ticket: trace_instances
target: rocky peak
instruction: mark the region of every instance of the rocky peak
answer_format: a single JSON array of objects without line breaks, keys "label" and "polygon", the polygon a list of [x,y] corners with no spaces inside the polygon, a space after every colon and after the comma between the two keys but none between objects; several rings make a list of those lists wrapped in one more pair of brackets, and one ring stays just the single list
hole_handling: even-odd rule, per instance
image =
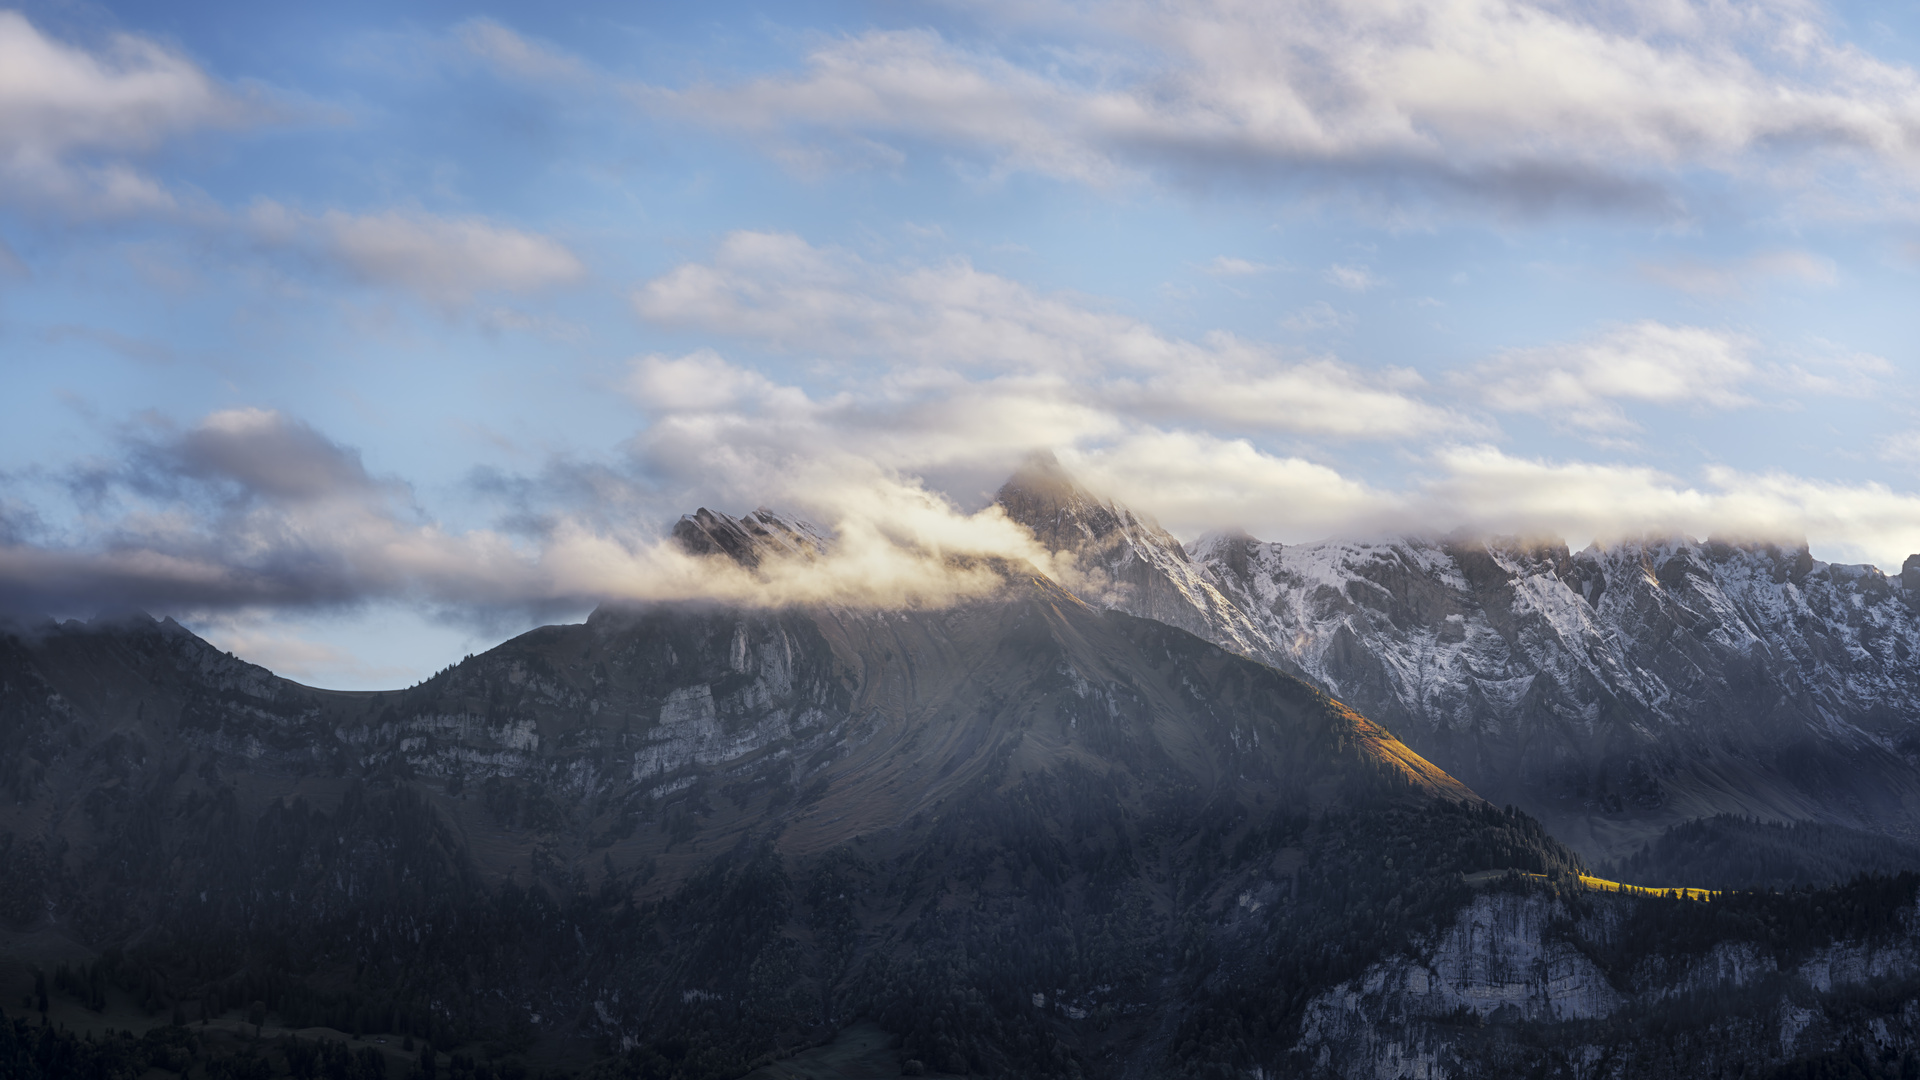
[{"label": "rocky peak", "polygon": [[1183,562],[1187,556],[1179,542],[1155,523],[1114,502],[1098,498],[1079,485],[1050,452],[1031,456],[1000,489],[995,500],[1012,519],[1030,528],[1041,542],[1053,551],[1078,551],[1092,547],[1106,548],[1120,545],[1147,546]]},{"label": "rocky peak", "polygon": [[699,555],[724,555],[749,568],[755,568],[768,556],[813,558],[824,550],[828,539],[815,526],[764,507],[737,518],[702,507],[693,514],[683,516],[674,526],[671,536],[689,553]]},{"label": "rocky peak", "polygon": [[1271,662],[1272,658],[1239,608],[1192,562],[1181,543],[1152,520],[1110,500],[1099,498],[1080,486],[1051,453],[1033,455],[1002,488],[995,499],[1011,519],[1031,529],[1040,542],[1054,552],[1074,555],[1077,573],[1070,586],[1081,601],[1176,626],[1249,657]]}]

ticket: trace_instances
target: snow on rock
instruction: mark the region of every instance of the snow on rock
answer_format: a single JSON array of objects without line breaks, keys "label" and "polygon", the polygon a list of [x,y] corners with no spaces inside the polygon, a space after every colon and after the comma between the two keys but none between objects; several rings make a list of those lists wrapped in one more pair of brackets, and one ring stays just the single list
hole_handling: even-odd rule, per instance
[{"label": "snow on rock", "polygon": [[1563,544],[1451,536],[1279,545],[1233,531],[1209,533],[1185,549],[1143,517],[1083,492],[1052,462],[1024,468],[1000,493],[1001,505],[1053,550],[1074,553],[1081,579],[1069,585],[1087,602],[1180,626],[1229,649],[1316,682],[1489,799],[1520,804],[1588,854],[1611,857],[1665,823],[1725,811],[1785,820],[1822,817],[1862,827],[1920,834],[1920,775],[1910,764],[1920,734],[1920,558],[1892,579],[1872,567],[1822,564],[1801,547],[1655,537],[1572,552]]}]

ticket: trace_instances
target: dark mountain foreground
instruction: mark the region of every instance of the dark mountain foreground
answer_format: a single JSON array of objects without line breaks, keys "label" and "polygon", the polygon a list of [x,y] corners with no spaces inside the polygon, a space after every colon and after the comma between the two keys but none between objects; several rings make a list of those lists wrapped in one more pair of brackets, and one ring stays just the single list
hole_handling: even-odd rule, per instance
[{"label": "dark mountain foreground", "polygon": [[[303,687],[222,654],[175,624],[145,618],[18,627],[0,636],[0,1076],[525,1077],[557,1072],[606,1078],[957,1075],[1006,1077],[1748,1076],[1857,1057],[1886,1076],[1920,1064],[1920,963],[1914,875],[1867,877],[1837,888],[1733,895],[1708,903],[1591,893],[1576,884],[1582,861],[1523,813],[1487,803],[1376,725],[1305,683],[1164,624],[1086,605],[1049,581],[1009,570],[1000,596],[940,611],[605,607],[583,624],[540,628],[404,691],[344,694]],[[705,512],[682,523],[688,546],[736,559],[800,535],[769,513],[738,520]]]}]

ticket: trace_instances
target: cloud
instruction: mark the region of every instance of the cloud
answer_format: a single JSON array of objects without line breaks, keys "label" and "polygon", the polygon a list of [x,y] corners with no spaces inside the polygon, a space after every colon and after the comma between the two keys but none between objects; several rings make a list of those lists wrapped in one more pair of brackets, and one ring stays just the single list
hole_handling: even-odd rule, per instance
[{"label": "cloud", "polygon": [[1269,273],[1281,268],[1272,265],[1224,255],[1215,257],[1207,266],[1205,272],[1213,276],[1232,277],[1251,276]]},{"label": "cloud", "polygon": [[131,160],[169,140],[198,130],[238,127],[264,119],[267,110],[219,85],[188,58],[154,41],[131,34],[115,34],[96,51],[48,37],[18,11],[0,11],[0,198],[83,216],[152,212],[174,208],[175,197],[156,180],[140,171]]},{"label": "cloud", "polygon": [[[739,232],[724,238],[711,263],[687,263],[641,286],[633,299],[639,315],[655,323],[734,337],[796,353],[877,362],[892,372],[883,385],[855,395],[898,411],[909,401],[944,395],[960,404],[984,396],[1006,407],[992,387],[960,389],[948,372],[1014,376],[1021,395],[1037,406],[1036,396],[1106,410],[1115,422],[1178,420],[1351,438],[1394,438],[1471,428],[1462,417],[1419,398],[1423,383],[1406,371],[1364,372],[1330,359],[1290,360],[1271,347],[1218,333],[1193,341],[1168,336],[1147,323],[1066,294],[1044,294],[959,260],[932,265],[871,263],[845,251],[815,247],[792,235]],[[718,376],[698,393],[716,393],[733,384]]]},{"label": "cloud", "polygon": [[419,212],[388,211],[376,214],[352,214],[333,209],[317,215],[303,213],[269,200],[259,200],[248,211],[245,224],[255,238],[270,247],[291,249],[332,264],[368,284],[405,289],[432,303],[450,307],[471,301],[476,294],[499,291],[528,292],[576,282],[586,277],[586,268],[574,253],[554,238],[476,218],[447,218]]},{"label": "cloud", "polygon": [[1878,456],[1883,460],[1897,463],[1920,466],[1920,430],[1910,430],[1885,437],[1878,443]]},{"label": "cloud", "polygon": [[1511,456],[1491,446],[1451,448],[1435,456],[1436,475],[1423,484],[1417,504],[1429,518],[1494,532],[1594,538],[1602,543],[1644,535],[1671,536],[1682,533],[1738,540],[1801,542],[1887,567],[1898,567],[1920,536],[1920,497],[1896,492],[1883,485],[1823,482],[1778,472],[1757,474],[1717,467],[1706,470],[1703,484],[1689,484],[1658,470],[1636,465],[1550,461]]},{"label": "cloud", "polygon": [[[875,409],[799,398],[735,368],[731,393],[678,401],[638,438],[624,467],[551,465],[547,476],[491,486],[496,495],[546,501],[517,528],[448,529],[418,507],[407,484],[370,474],[356,453],[286,415],[257,409],[220,411],[181,431],[154,424],[132,436],[118,465],[74,478],[89,508],[82,534],[62,537],[20,504],[0,502],[0,610],[76,614],[135,605],[249,633],[269,612],[328,612],[394,602],[480,622],[509,611],[537,617],[607,601],[713,600],[749,605],[830,603],[869,607],[936,606],[994,594],[1008,570],[1032,569],[1072,584],[1072,573],[993,507],[967,512],[921,474],[886,463],[887,455],[920,461],[926,474],[983,457],[978,430],[939,431],[940,410],[889,426]],[[1450,446],[1424,456],[1396,488],[1370,484],[1313,460],[1199,432],[1131,427],[1066,448],[1061,457],[1090,485],[1160,519],[1182,535],[1235,523],[1280,540],[1467,528],[1496,533],[1602,540],[1680,533],[1813,544],[1895,566],[1920,532],[1920,498],[1873,484],[1828,483],[1786,474],[1710,469],[1695,483],[1641,465],[1523,459],[1489,446]],[[771,559],[754,568],[688,554],[664,536],[666,526],[697,490],[733,498],[737,488],[786,504],[822,526],[823,547]],[[710,357],[636,364],[636,390],[684,389],[684,366]],[[281,663],[325,665],[330,658],[297,642],[255,645],[283,651]],[[842,434],[822,445],[803,442],[820,431]],[[996,484],[1014,462],[999,460]],[[759,425],[741,409],[763,409]]]},{"label": "cloud", "polygon": [[1336,264],[1327,268],[1322,276],[1325,281],[1345,290],[1357,292],[1369,291],[1383,283],[1368,268]]},{"label": "cloud", "polygon": [[247,409],[212,413],[187,431],[155,430],[133,437],[119,466],[76,478],[92,507],[93,532],[75,542],[29,541],[25,528],[0,530],[0,610],[71,614],[127,605],[204,614],[349,608],[375,601],[397,601],[472,613],[495,609],[569,611],[598,601],[711,599],[762,605],[827,602],[872,606],[943,604],[996,591],[1004,579],[992,560],[1027,561],[1052,573],[1051,557],[994,507],[968,515],[916,480],[826,450],[789,469],[767,490],[801,500],[835,539],[819,557],[771,560],[752,570],[728,562],[689,555],[663,535],[669,516],[622,521],[563,513],[550,518],[533,543],[488,528],[453,533],[419,513],[404,483],[371,477],[356,454],[281,413]]},{"label": "cloud", "polygon": [[1210,529],[1235,526],[1257,531],[1263,536],[1296,542],[1332,533],[1372,532],[1404,518],[1403,501],[1393,493],[1376,490],[1327,466],[1298,457],[1273,455],[1245,440],[1223,439],[1200,432],[1144,432],[1110,446],[1064,455],[1062,460],[1092,488],[1151,514],[1176,534],[1191,537]]},{"label": "cloud", "polygon": [[491,19],[481,17],[465,21],[454,28],[452,35],[457,45],[501,74],[530,81],[571,83],[589,79],[594,73],[583,61],[550,44],[528,38]]},{"label": "cloud", "polygon": [[1764,253],[1729,262],[1704,262],[1688,260],[1664,263],[1646,263],[1639,268],[1642,275],[1660,284],[1697,296],[1732,296],[1744,293],[1753,284],[1768,280],[1782,280],[1813,287],[1830,287],[1837,283],[1838,271],[1832,260],[1806,252],[1790,250]]},{"label": "cloud", "polygon": [[777,149],[881,138],[975,152],[1001,171],[1028,171],[1106,186],[1143,176],[1314,188],[1394,205],[1462,199],[1522,214],[1564,206],[1671,214],[1678,180],[1696,169],[1845,199],[1861,187],[1910,192],[1920,165],[1920,75],[1831,38],[1806,5],[1572,4],[1518,0],[1331,0],[1325,3],[1141,2],[1085,7],[1043,64],[1027,65],[928,31],[874,31],[819,43],[796,72],[726,84],[638,88],[632,96],[648,109],[746,133]]},{"label": "cloud", "polygon": [[1279,320],[1283,328],[1298,333],[1311,333],[1332,330],[1343,330],[1351,327],[1355,320],[1352,313],[1339,311],[1325,301],[1316,301]]},{"label": "cloud", "polygon": [[1749,357],[1755,343],[1741,335],[1701,328],[1643,321],[1615,328],[1589,340],[1571,344],[1511,350],[1472,372],[1465,380],[1496,411],[1537,413],[1592,432],[1628,430],[1634,427],[1616,402],[1633,401],[1664,405],[1695,404],[1727,409],[1753,403],[1739,388],[1757,372]]}]

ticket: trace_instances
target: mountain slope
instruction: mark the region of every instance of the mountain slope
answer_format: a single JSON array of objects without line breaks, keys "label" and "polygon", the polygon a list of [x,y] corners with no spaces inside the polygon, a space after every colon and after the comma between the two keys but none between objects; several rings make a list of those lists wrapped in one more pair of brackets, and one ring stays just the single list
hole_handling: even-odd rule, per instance
[{"label": "mountain slope", "polygon": [[[1000,595],[941,610],[738,609],[699,604],[600,609],[583,625],[542,627],[404,691],[347,694],[303,688],[220,653],[174,624],[143,619],[18,629],[0,636],[0,769],[12,797],[0,812],[0,1004],[36,994],[28,963],[52,972],[52,1014],[93,1041],[0,1020],[0,1056],[106,1070],[113,1054],[160,1064],[197,1052],[227,1070],[292,1069],[313,1043],[235,1040],[220,1033],[324,1028],[391,1039],[355,1045],[378,1061],[403,1035],[458,1054],[455,1076],[510,1080],[525,1061],[615,1077],[731,1078],[855,1025],[879,1024],[901,1068],[1002,1077],[1552,1075],[1561,1023],[1580,1021],[1579,1076],[1684,1076],[1685,1045],[1749,1072],[1824,1047],[1914,1049],[1917,1031],[1899,1002],[1920,968],[1910,941],[1917,878],[1714,905],[1589,894],[1573,883],[1580,862],[1523,813],[1490,805],[1368,720],[1305,683],[1167,625],[1089,606],[1044,577],[1009,573]],[[702,511],[683,543],[750,566],[780,550],[799,558],[831,540],[768,512],[742,520]],[[1673,1003],[1730,971],[1743,1004],[1672,1027]],[[113,1033],[145,1009],[154,1033],[137,1042]],[[224,1026],[166,1026],[171,1010]]]},{"label": "mountain slope", "polygon": [[[1205,927],[1272,905],[1299,922],[1258,960],[1276,1024],[1292,1023],[1317,987],[1360,966],[1461,900],[1460,869],[1570,870],[1572,858],[1530,823],[1493,809],[1371,723],[1304,684],[1160,624],[1091,609],[1045,579],[1014,578],[996,599],[938,611],[744,610],[690,606],[600,610],[585,625],[541,628],[403,692],[347,694],[305,689],[218,653],[172,623],[45,626],[4,638],[8,770],[16,797],[3,813],[10,917],[17,931],[118,951],[112,971],[160,1008],[262,1000],[287,1023],[414,1030],[444,1046],[493,1032],[500,1052],[618,1050],[681,1076],[738,1075],[759,1055],[802,1045],[860,1015],[878,1018],[935,1068],[1018,1075],[1159,1074],[1187,1053],[1173,1036],[1197,1018],[1219,956]],[[1350,920],[1392,909],[1386,930],[1348,934]],[[1378,844],[1405,846],[1396,872],[1374,865]]]},{"label": "mountain slope", "polygon": [[[1679,540],[1638,542],[1571,553],[1562,545],[1461,539],[1273,545],[1236,533],[1210,534],[1176,559],[1171,538],[1149,527],[1104,527],[1133,515],[1078,491],[1056,466],[1043,461],[1016,476],[999,497],[1009,514],[1083,563],[1089,602],[1174,622],[1229,649],[1303,676],[1393,730],[1411,746],[1492,799],[1524,805],[1565,838],[1599,857],[1626,853],[1671,823],[1728,812],[1784,820],[1817,820],[1908,835],[1920,826],[1920,776],[1914,768],[1920,688],[1920,560],[1894,580],[1871,568],[1819,564],[1802,549]],[[1130,576],[1128,588],[1105,588],[1104,580]]]}]

